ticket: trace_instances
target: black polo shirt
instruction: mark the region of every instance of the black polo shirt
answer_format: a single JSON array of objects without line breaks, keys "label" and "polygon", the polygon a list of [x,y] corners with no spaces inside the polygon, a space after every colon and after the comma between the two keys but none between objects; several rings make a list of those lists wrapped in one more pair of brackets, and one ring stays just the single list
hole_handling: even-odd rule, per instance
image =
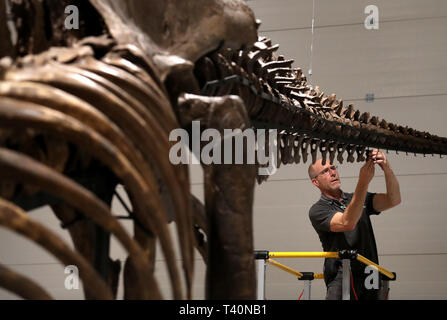
[{"label": "black polo shirt", "polygon": [[[370,215],[376,215],[380,213],[373,210],[373,198],[375,193],[367,192],[363,212],[354,230],[342,232],[330,232],[330,221],[336,212],[344,212],[352,199],[354,193],[346,193],[342,192],[342,198],[341,202],[322,195],[320,199],[310,208],[309,217],[315,230],[317,232],[325,252],[332,252],[346,249],[355,250],[360,254],[378,264],[378,257],[376,243],[370,218]],[[336,276],[338,269],[341,265],[341,259],[327,258],[324,263],[324,273],[326,285]],[[351,269],[354,276],[364,276],[365,265],[356,260],[351,262]]]}]

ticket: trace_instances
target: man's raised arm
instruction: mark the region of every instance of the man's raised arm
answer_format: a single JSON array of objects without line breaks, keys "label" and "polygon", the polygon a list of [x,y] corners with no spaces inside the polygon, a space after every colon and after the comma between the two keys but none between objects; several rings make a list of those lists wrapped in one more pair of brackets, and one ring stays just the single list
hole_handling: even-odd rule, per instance
[{"label": "man's raised arm", "polygon": [[373,207],[375,211],[380,212],[391,208],[396,206],[401,203],[401,197],[399,184],[397,179],[384,153],[376,149],[372,151],[371,157],[374,162],[380,166],[384,173],[386,185],[386,193],[376,194],[373,199]]},{"label": "man's raised arm", "polygon": [[370,182],[374,176],[375,170],[373,160],[369,159],[362,167],[360,170],[359,178],[354,194],[350,203],[347,207],[344,213],[338,212],[332,217],[330,224],[330,230],[333,232],[343,232],[353,230],[361,216],[363,210],[363,206],[365,201],[368,188]]}]

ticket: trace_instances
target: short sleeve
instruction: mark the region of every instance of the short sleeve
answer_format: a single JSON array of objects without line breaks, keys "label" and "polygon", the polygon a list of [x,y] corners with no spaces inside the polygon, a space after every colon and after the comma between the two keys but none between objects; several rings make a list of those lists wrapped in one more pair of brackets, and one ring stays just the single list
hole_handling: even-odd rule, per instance
[{"label": "short sleeve", "polygon": [[366,198],[365,202],[366,208],[368,215],[377,215],[381,213],[382,212],[375,211],[373,205],[373,200],[376,193],[372,193],[368,192]]},{"label": "short sleeve", "polygon": [[330,232],[330,223],[333,216],[335,215],[336,211],[335,211],[328,207],[317,203],[313,205],[309,211],[309,217],[314,228],[318,231]]}]

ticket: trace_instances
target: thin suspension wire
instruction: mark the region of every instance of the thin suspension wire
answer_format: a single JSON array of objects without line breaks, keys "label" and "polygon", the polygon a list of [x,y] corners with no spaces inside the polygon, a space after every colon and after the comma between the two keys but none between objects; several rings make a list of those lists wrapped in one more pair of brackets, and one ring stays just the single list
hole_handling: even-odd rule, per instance
[{"label": "thin suspension wire", "polygon": [[314,32],[315,14],[315,0],[312,0],[312,17],[311,36],[310,55],[310,62],[308,74],[309,74],[309,79],[312,75],[313,71],[312,72],[313,66],[313,52],[314,36]]}]

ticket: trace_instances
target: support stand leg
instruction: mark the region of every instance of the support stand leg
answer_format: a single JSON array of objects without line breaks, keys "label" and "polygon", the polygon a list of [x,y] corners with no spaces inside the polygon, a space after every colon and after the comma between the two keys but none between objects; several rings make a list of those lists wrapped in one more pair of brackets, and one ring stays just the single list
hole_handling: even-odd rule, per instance
[{"label": "support stand leg", "polygon": [[342,286],[342,299],[345,300],[350,300],[350,260],[348,259],[343,259],[342,262],[343,273]]},{"label": "support stand leg", "polygon": [[311,280],[304,280],[304,287],[303,296],[303,300],[311,300]]},{"label": "support stand leg", "polygon": [[265,300],[265,275],[266,263],[264,259],[255,260],[257,261],[257,300]]}]

